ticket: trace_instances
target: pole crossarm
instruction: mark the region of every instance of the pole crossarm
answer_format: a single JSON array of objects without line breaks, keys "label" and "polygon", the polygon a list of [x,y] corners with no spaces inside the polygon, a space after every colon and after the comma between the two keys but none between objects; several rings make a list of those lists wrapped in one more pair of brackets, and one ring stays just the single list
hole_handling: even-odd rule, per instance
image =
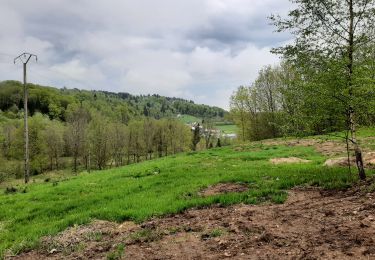
[{"label": "pole crossarm", "polygon": [[37,55],[25,52],[21,54],[15,58],[14,59],[14,63],[15,65],[17,61],[20,60],[23,64],[27,64],[32,57],[34,57],[36,62],[38,61],[38,59]]}]

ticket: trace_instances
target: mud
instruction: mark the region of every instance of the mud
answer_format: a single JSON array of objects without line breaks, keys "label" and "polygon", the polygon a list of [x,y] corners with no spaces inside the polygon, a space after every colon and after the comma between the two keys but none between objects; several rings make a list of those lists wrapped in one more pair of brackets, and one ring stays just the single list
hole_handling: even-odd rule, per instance
[{"label": "mud", "polygon": [[375,194],[368,188],[374,186],[374,182],[365,184],[363,187],[343,192],[330,192],[314,189],[292,190],[286,203],[279,205],[237,205],[224,208],[218,205],[203,209],[192,209],[182,213],[159,219],[154,219],[138,225],[131,222],[119,224],[102,221],[96,221],[89,225],[73,227],[55,237],[44,238],[39,249],[19,255],[13,259],[180,259],[344,259],[375,259]]}]

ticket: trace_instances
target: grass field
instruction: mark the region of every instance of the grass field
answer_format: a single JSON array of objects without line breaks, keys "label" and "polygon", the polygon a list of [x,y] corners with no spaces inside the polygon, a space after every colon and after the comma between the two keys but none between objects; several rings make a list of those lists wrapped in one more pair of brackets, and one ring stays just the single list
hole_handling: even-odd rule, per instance
[{"label": "grass field", "polygon": [[203,120],[200,118],[198,118],[194,116],[188,115],[181,115],[178,119],[182,122],[186,124],[188,124],[196,122],[200,122]]},{"label": "grass field", "polygon": [[226,124],[216,124],[215,127],[216,128],[220,130],[225,134],[231,134],[236,133],[238,132],[238,128],[237,126],[233,124],[230,125]]},{"label": "grass field", "polygon": [[[236,125],[232,124],[227,124],[223,122],[214,122],[214,128],[221,130],[223,133],[228,134],[236,133],[238,131],[238,127]],[[201,118],[197,118],[197,117],[189,115],[181,115],[178,119],[182,122],[186,124],[191,123],[197,122],[201,122],[202,120]]]},{"label": "grass field", "polygon": [[[298,185],[311,185],[329,188],[341,188],[349,186],[357,178],[351,179],[344,168],[327,168],[322,166],[325,158],[311,147],[266,146],[259,144],[249,144],[237,147],[227,147],[195,153],[188,153],[109,170],[81,174],[64,181],[56,181],[52,178],[49,182],[31,184],[26,188],[18,185],[16,193],[6,193],[2,188],[0,196],[0,255],[9,249],[15,253],[23,249],[37,246],[40,237],[50,234],[55,234],[73,225],[87,223],[94,219],[117,221],[132,220],[139,222],[154,216],[180,212],[188,208],[220,203],[226,205],[240,202],[254,204],[269,201],[276,203],[283,203],[287,197],[286,190]],[[231,193],[206,197],[201,197],[197,192],[203,188],[221,182],[240,182],[250,186],[246,193]],[[310,164],[271,165],[269,158],[293,156],[311,160]]]}]

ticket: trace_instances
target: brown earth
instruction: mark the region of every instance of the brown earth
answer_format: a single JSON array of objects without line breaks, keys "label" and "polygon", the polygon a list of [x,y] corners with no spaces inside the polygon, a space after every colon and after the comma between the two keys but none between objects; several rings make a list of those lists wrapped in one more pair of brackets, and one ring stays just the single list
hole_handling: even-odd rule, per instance
[{"label": "brown earth", "polygon": [[44,238],[40,248],[15,257],[14,259],[152,259],[310,259],[375,259],[375,193],[368,191],[375,190],[375,181],[366,183],[362,187],[343,192],[330,192],[314,189],[292,190],[286,203],[279,205],[237,205],[224,208],[217,205],[203,209],[191,209],[183,213],[151,220],[139,225],[129,222],[119,224],[102,221],[96,221],[89,225],[73,227],[55,237]]},{"label": "brown earth", "polygon": [[[348,158],[346,157],[341,157],[337,158],[332,158],[327,160],[324,164],[325,165],[330,167],[333,166],[348,166]],[[363,159],[365,167],[371,169],[375,169],[375,152],[369,152],[363,154]],[[350,162],[351,166],[356,166],[355,157],[350,157]]]},{"label": "brown earth", "polygon": [[276,158],[270,159],[270,162],[274,164],[280,164],[297,163],[308,163],[312,161],[308,160],[307,160],[295,157],[290,157],[286,158]]},{"label": "brown earth", "polygon": [[268,140],[262,141],[263,144],[268,145],[277,145],[298,146],[313,146],[316,150],[318,152],[323,154],[324,155],[329,156],[333,156],[345,153],[346,151],[346,146],[343,142],[335,141],[331,141],[315,139],[305,139],[297,140],[299,139],[292,140],[288,140],[288,141],[280,139],[281,140]]},{"label": "brown earth", "polygon": [[204,196],[211,196],[226,193],[235,192],[239,193],[240,192],[244,192],[248,190],[248,185],[240,183],[220,183],[215,185],[214,185],[207,188],[199,192],[199,195]]}]

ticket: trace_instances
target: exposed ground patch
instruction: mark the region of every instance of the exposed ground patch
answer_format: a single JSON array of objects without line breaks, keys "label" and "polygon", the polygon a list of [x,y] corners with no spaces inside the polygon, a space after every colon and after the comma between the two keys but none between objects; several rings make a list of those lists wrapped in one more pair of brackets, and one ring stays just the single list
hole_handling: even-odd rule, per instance
[{"label": "exposed ground patch", "polygon": [[308,160],[307,160],[295,157],[289,157],[285,158],[276,158],[270,159],[270,162],[274,164],[279,164],[296,163],[308,163],[312,161]]},{"label": "exposed ground patch", "polygon": [[[238,205],[225,208],[216,205],[205,209],[194,209],[164,218],[151,220],[139,225],[129,222],[118,224],[100,221],[87,226],[81,226],[69,229],[54,238],[43,239],[43,245],[40,249],[20,255],[14,259],[101,259],[111,256],[126,259],[370,259],[375,258],[374,238],[375,232],[375,202],[374,183],[367,183],[363,188],[342,192],[328,192],[317,189],[292,190],[286,204],[278,205]],[[74,250],[64,250],[70,247]]]},{"label": "exposed ground patch", "polygon": [[[348,158],[346,157],[339,157],[337,158],[333,158],[326,160],[327,161],[323,164],[326,166],[332,167],[333,166],[341,166],[345,167],[349,165]],[[364,153],[363,155],[363,159],[365,167],[371,169],[375,169],[375,152],[371,152],[367,153]],[[355,157],[350,157],[350,163],[353,167],[354,166],[356,165],[355,161]]]},{"label": "exposed ground patch", "polygon": [[214,185],[207,188],[199,192],[199,195],[204,196],[210,196],[228,193],[235,192],[239,193],[242,192],[246,192],[248,189],[248,185],[241,183],[220,183],[215,185]]}]

